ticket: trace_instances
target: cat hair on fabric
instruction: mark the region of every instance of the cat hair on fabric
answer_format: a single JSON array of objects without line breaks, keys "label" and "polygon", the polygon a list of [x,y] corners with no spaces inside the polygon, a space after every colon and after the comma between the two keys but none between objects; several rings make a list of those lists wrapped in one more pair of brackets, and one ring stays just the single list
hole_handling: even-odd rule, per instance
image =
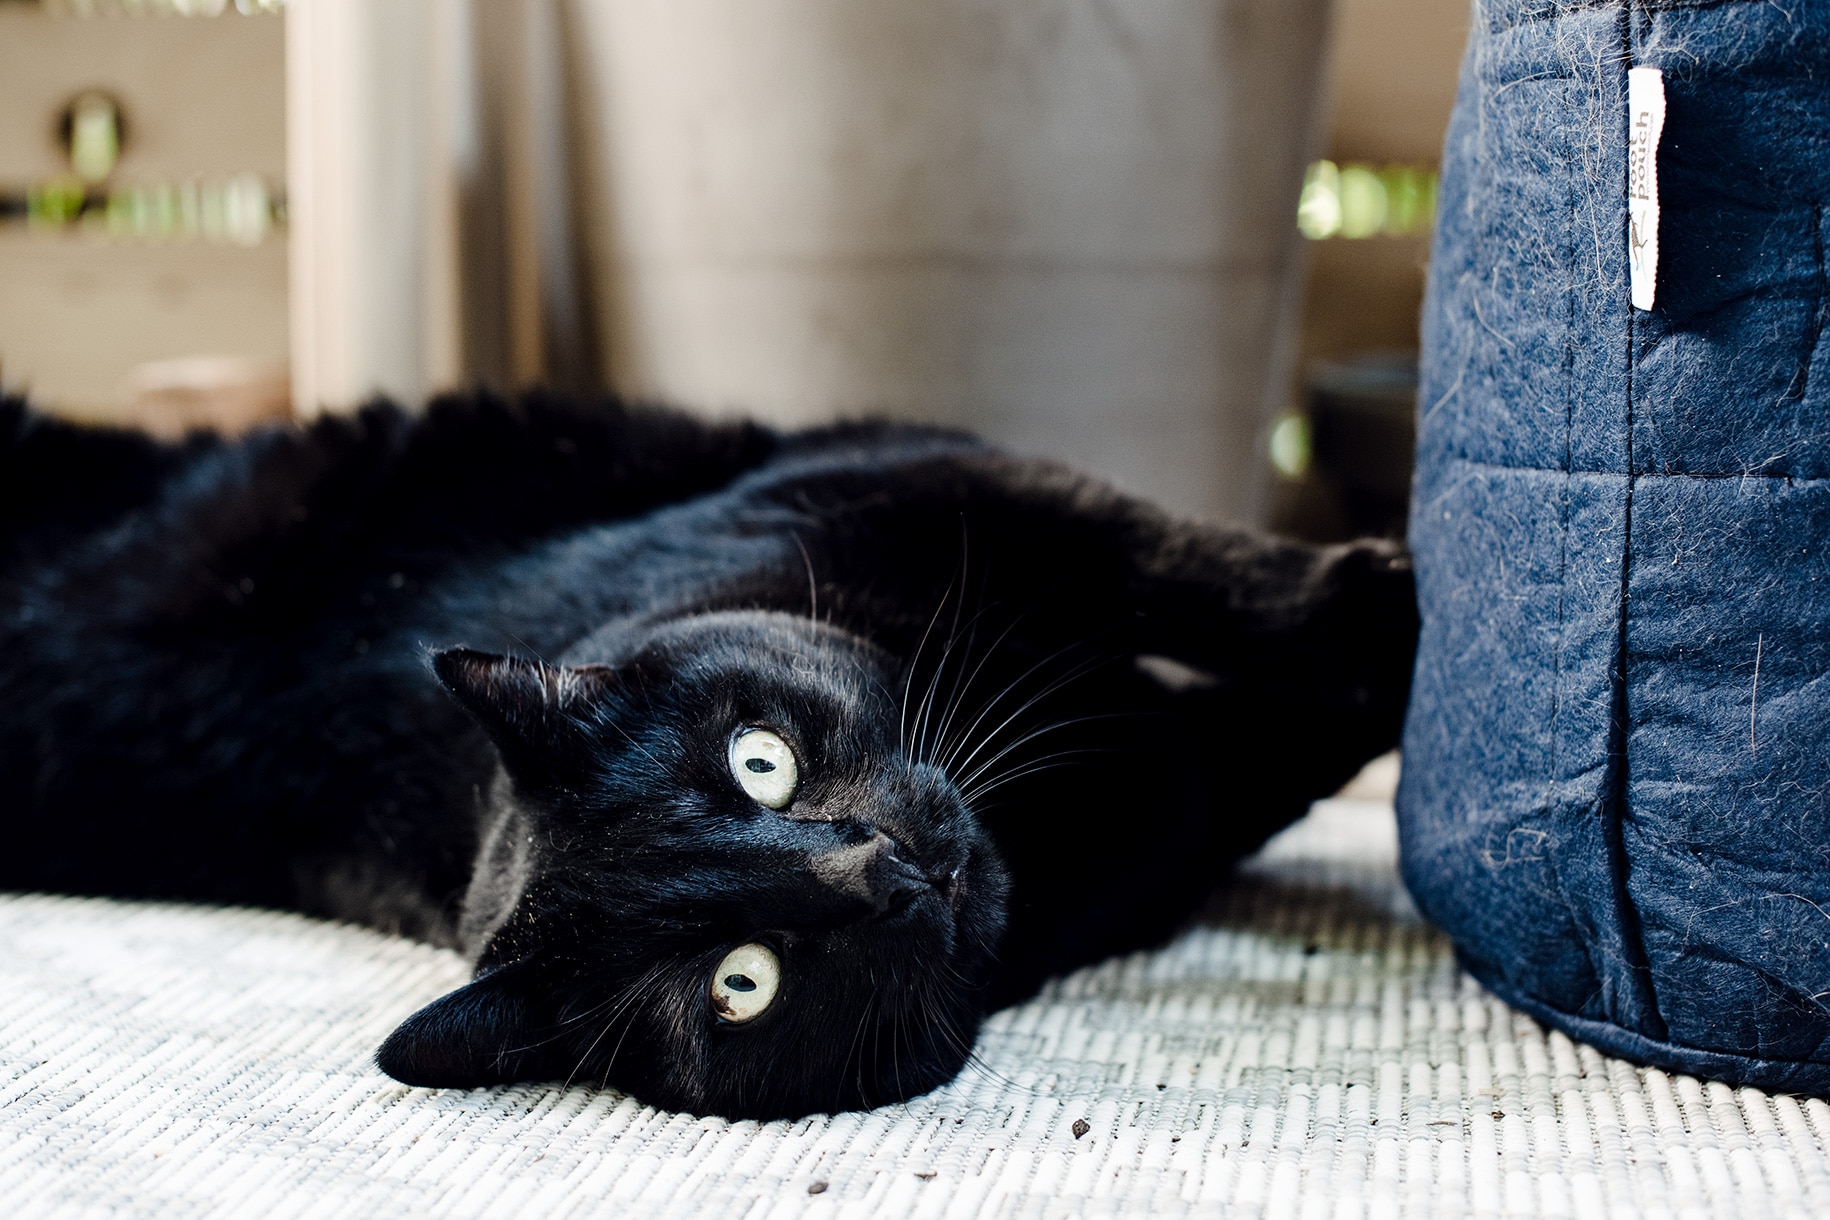
[{"label": "cat hair on fabric", "polygon": [[381,403],[348,417],[164,444],[134,432],[82,428],[0,401],[0,887],[288,908],[454,946],[475,965],[475,980],[408,1018],[377,1052],[381,1068],[409,1084],[464,1088],[525,1079],[598,1080],[661,1107],[752,1119],[875,1106],[932,1090],[962,1070],[985,1014],[1031,995],[1050,976],[1167,938],[1236,861],[1397,740],[1417,629],[1408,558],[1386,541],[1317,547],[1174,517],[1063,465],[1014,457],[960,432],[887,424],[843,424],[797,432],[542,392],[444,397],[417,414]]}]

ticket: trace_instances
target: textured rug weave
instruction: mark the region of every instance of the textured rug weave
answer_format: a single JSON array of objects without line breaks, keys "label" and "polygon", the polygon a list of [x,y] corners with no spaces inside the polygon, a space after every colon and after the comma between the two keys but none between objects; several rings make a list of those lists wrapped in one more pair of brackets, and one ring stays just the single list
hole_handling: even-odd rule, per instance
[{"label": "textured rug weave", "polygon": [[0,1210],[10,1217],[705,1216],[709,1217],[1254,1216],[1350,1220],[1408,1216],[1738,1217],[1830,1215],[1830,1106],[1640,1070],[1571,1043],[1510,1012],[1458,972],[1444,938],[1417,920],[1396,881],[1390,808],[1337,799],[1273,843],[1200,923],[1169,946],[1078,973],[988,1024],[977,1047],[984,1066],[911,1105],[788,1123],[734,1123],[655,1111],[608,1091],[535,1085],[449,1093],[399,1087],[371,1067],[370,1052],[401,1017],[465,977],[455,956],[403,941],[281,914],[0,895]]}]

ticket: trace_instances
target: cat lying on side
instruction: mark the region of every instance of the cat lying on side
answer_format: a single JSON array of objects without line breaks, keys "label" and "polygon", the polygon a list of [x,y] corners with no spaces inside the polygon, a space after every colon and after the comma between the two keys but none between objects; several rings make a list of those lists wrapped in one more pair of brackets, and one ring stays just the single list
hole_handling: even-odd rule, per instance
[{"label": "cat lying on side", "polygon": [[1019,460],[955,432],[848,424],[799,434],[538,394],[518,401],[447,398],[416,418],[390,407],[231,441],[203,434],[170,446],[131,432],[82,430],[0,403],[0,888],[281,906],[456,946],[476,964],[476,979],[408,1018],[378,1051],[379,1066],[405,1083],[461,1088],[524,1079],[599,1079],[658,1106],[753,1119],[879,1105],[934,1089],[962,1069],[984,1013],[1031,995],[1047,976],[1166,938],[1226,868],[1397,740],[1417,627],[1408,562],[1393,544],[1312,547],[1181,520],[1055,464]]}]

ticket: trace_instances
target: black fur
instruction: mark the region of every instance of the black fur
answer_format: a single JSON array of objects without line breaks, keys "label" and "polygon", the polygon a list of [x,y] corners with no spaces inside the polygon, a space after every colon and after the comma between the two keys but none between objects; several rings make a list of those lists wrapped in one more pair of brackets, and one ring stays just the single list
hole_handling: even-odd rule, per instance
[{"label": "black fur", "polygon": [[[784,434],[650,410],[536,395],[443,399],[418,418],[389,407],[231,442],[200,436],[175,446],[45,421],[14,401],[0,407],[0,887],[286,906],[460,946],[479,978],[413,1016],[380,1049],[380,1065],[407,1083],[464,1086],[527,1078],[604,1079],[658,1105],[751,1118],[868,1106],[930,1090],[960,1070],[983,1013],[1031,994],[1046,976],[1167,937],[1224,869],[1396,740],[1417,627],[1407,562],[1386,543],[1316,548],[1181,521],[1057,466],[1013,459],[960,434],[868,424]],[[753,1022],[732,1026],[712,1012],[708,979],[727,950],[767,943],[783,962],[780,996]],[[733,734],[749,725],[780,732],[802,769],[793,803],[775,813],[743,794],[727,760]]]}]

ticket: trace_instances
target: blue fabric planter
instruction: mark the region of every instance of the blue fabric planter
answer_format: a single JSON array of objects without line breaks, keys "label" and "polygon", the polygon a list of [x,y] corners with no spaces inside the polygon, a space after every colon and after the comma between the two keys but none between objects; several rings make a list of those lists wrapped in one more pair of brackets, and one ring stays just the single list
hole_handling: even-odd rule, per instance
[{"label": "blue fabric planter", "polygon": [[[1777,1089],[1830,1093],[1830,357],[1824,200],[1830,195],[1830,3],[1480,1],[1446,148],[1439,227],[1426,308],[1412,525],[1423,625],[1399,800],[1406,879],[1421,907],[1454,938],[1469,969],[1500,996],[1575,1037],[1644,1063]],[[1659,156],[1662,248],[1655,309],[1632,310],[1627,287],[1627,69],[1660,67],[1669,106]]]}]

